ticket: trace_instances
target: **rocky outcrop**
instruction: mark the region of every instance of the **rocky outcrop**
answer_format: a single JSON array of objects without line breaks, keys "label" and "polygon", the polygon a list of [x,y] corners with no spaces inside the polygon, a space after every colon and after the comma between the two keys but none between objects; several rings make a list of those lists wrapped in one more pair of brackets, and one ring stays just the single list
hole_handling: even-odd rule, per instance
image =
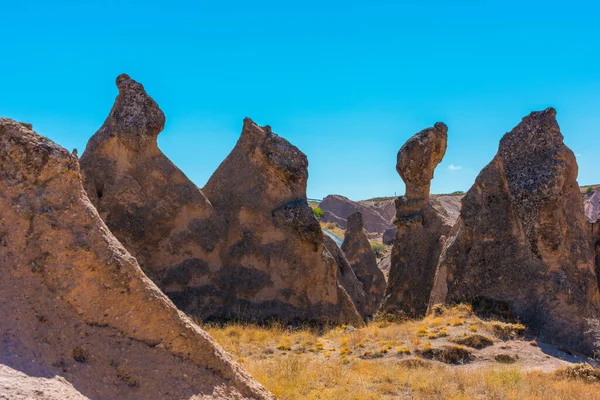
[{"label": "rocky outcrop", "polygon": [[336,223],[345,230],[348,216],[356,212],[362,213],[366,231],[373,233],[382,233],[387,229],[392,228],[391,218],[386,215],[385,205],[368,201],[364,202],[355,202],[345,197],[337,195],[330,195],[321,201],[318,207],[323,210],[324,214],[322,218],[323,222],[331,222]]},{"label": "rocky outcrop", "polygon": [[382,271],[386,279],[386,283],[389,279],[389,274],[391,267],[391,254],[389,254],[380,260],[378,264],[378,268]]},{"label": "rocky outcrop", "polygon": [[396,226],[392,228],[390,228],[383,232],[382,239],[383,244],[388,245],[393,245],[396,238],[397,230]]},{"label": "rocky outcrop", "polygon": [[337,274],[337,278],[339,283],[346,291],[349,295],[357,310],[363,319],[366,319],[368,315],[369,297],[365,291],[362,283],[358,279],[352,267],[341,249],[333,239],[325,233],[323,237],[324,245],[334,259],[338,267]]},{"label": "rocky outcrop", "polygon": [[385,292],[386,284],[385,278],[383,273],[377,266],[377,260],[369,241],[365,233],[363,220],[361,213],[357,212],[348,216],[346,232],[344,240],[341,248],[353,270],[356,276],[361,283],[368,297],[366,308],[367,315],[373,315],[377,310]]},{"label": "rocky outcrop", "polygon": [[137,259],[145,273],[162,288],[166,289],[165,282],[191,279],[190,274],[194,274],[194,280],[202,280],[201,271],[208,275],[208,264],[219,264],[213,250],[218,246],[221,235],[213,207],[203,194],[158,148],[157,137],[164,127],[165,117],[157,104],[145,91],[142,85],[125,75],[120,75],[117,79],[119,94],[104,124],[90,139],[80,161],[85,187],[89,197],[112,232]]},{"label": "rocky outcrop", "polygon": [[157,147],[157,138],[165,122],[163,113],[141,85],[124,74],[117,78],[119,94],[105,123],[90,140],[81,160],[87,192],[111,231],[139,261],[142,268],[176,304],[179,308],[204,320],[233,318],[258,321],[273,319],[290,322],[343,323],[359,323],[360,317],[345,291],[337,282],[337,265],[323,245],[321,228],[306,200],[307,162],[304,154],[266,127],[260,127],[246,118],[240,139],[232,152],[216,171],[203,190],[198,189]]},{"label": "rocky outcrop", "polygon": [[[306,199],[307,171],[308,161],[303,153],[284,139],[273,133],[269,126],[260,127],[247,118],[244,122],[241,137],[233,150],[210,178],[203,191],[216,209],[225,233],[224,245],[220,253],[222,263],[221,274],[225,273],[232,287],[233,294],[240,293],[239,300],[232,303],[231,309],[244,310],[248,317],[276,318],[303,321],[320,321],[360,324],[360,319],[355,307],[347,307],[348,295],[337,282],[337,265],[323,245],[323,233]],[[237,281],[248,276],[253,279]]]},{"label": "rocky outcrop", "polygon": [[505,316],[517,318],[543,339],[561,344],[574,350],[590,352],[592,338],[585,335],[587,317],[598,317],[600,310],[600,299],[593,251],[586,235],[583,204],[576,179],[578,170],[574,154],[564,143],[553,108],[538,112],[534,112],[524,118],[520,124],[502,138],[496,156],[480,173],[475,183],[464,198],[459,220],[454,227],[441,257],[431,304],[441,303],[470,302],[481,312],[499,312]]},{"label": "rocky outcrop", "polygon": [[250,398],[265,399],[274,398],[234,362],[213,339],[179,311],[143,273],[136,261],[110,232],[87,197],[82,185],[77,159],[67,151],[32,131],[31,126],[0,118],[0,267],[2,271],[0,290],[3,305],[0,309],[0,362],[11,369],[36,377],[62,376],[83,396],[95,399],[143,399],[200,397],[210,399]]},{"label": "rocky outcrop", "polygon": [[381,313],[404,314],[411,316],[421,316],[425,314],[434,280],[438,260],[445,238],[451,227],[451,222],[445,215],[436,210],[429,199],[430,182],[433,177],[434,170],[445,154],[447,142],[447,126],[442,123],[436,123],[434,127],[423,130],[412,137],[403,145],[398,154],[397,171],[406,184],[406,194],[396,200],[396,220],[397,232],[391,256],[391,265],[387,288],[381,309]]}]

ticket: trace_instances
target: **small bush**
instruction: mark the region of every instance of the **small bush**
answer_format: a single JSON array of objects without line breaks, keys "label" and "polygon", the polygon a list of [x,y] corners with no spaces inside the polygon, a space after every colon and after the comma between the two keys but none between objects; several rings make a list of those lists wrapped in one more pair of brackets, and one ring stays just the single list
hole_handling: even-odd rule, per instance
[{"label": "small bush", "polygon": [[400,361],[399,364],[404,368],[408,369],[427,368],[431,368],[433,364],[429,361],[424,360],[420,358],[416,358],[412,357],[411,358],[407,358]]},{"label": "small bush", "polygon": [[317,219],[321,219],[322,218],[324,213],[322,209],[318,207],[313,209],[314,214]]},{"label": "small bush", "polygon": [[581,380],[585,382],[590,383],[600,382],[600,369],[595,368],[588,364],[575,364],[575,365],[567,367],[556,372],[556,376],[560,378],[574,380]]},{"label": "small bush", "polygon": [[418,351],[423,357],[432,359],[449,364],[464,364],[469,362],[472,357],[471,352],[462,346],[454,345],[449,345],[439,348],[433,348],[425,346]]},{"label": "small bush", "polygon": [[78,347],[73,348],[72,353],[72,358],[76,361],[80,363],[85,363],[89,360],[89,355],[86,349],[78,346]]},{"label": "small bush", "polygon": [[491,324],[494,335],[501,339],[506,340],[514,339],[522,336],[527,328],[521,324],[515,324],[499,322],[496,321]]},{"label": "small bush", "polygon": [[593,186],[592,188],[591,186],[587,188],[585,192],[587,195],[588,193],[588,195],[593,193]]},{"label": "small bush", "polygon": [[449,339],[450,341],[457,344],[466,346],[471,347],[477,349],[481,349],[494,344],[492,339],[486,336],[481,335],[477,334],[473,335],[474,334],[467,334],[462,337]]},{"label": "small bush", "polygon": [[383,254],[385,250],[385,246],[383,243],[377,242],[370,242],[371,248],[377,257],[381,257]]},{"label": "small bush", "polygon": [[504,364],[513,364],[517,362],[518,361],[518,357],[517,356],[513,356],[506,354],[496,354],[494,358],[496,362]]}]

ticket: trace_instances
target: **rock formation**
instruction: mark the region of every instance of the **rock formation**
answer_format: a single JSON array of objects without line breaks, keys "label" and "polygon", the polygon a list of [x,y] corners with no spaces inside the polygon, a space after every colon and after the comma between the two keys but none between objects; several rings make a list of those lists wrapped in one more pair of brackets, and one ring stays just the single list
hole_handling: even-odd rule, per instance
[{"label": "rock formation", "polygon": [[[248,398],[263,399],[274,398],[237,365],[212,338],[179,311],[144,274],[135,260],[110,232],[88,199],[82,185],[77,159],[67,151],[33,132],[31,126],[0,118],[0,267],[2,271],[0,294],[4,306],[0,307],[0,364],[34,377],[63,377],[83,396],[95,399],[143,399],[199,397],[209,399]],[[128,115],[120,114],[126,122]]]},{"label": "rock formation", "polygon": [[359,324],[361,320],[347,293],[337,282],[337,264],[323,246],[322,231],[306,200],[307,160],[303,153],[266,127],[260,127],[246,118],[238,144],[213,175],[204,189],[200,191],[157,147],[157,137],[166,122],[163,113],[140,84],[122,74],[117,79],[119,94],[105,123],[90,140],[81,160],[86,190],[112,232],[138,260],[142,268],[176,304],[179,308],[204,320],[235,318],[262,321],[274,318],[286,322],[350,323]]},{"label": "rock formation", "polygon": [[361,283],[368,297],[368,301],[366,309],[367,315],[373,315],[377,310],[385,292],[386,284],[385,278],[383,273],[377,266],[377,260],[369,241],[365,233],[362,215],[359,211],[348,216],[345,237],[341,248],[352,268],[356,276]]},{"label": "rock formation", "polygon": [[389,245],[393,245],[396,237],[397,231],[397,227],[393,227],[386,230],[384,232],[382,236],[382,240],[383,244]]},{"label": "rock formation", "polygon": [[338,267],[337,274],[338,281],[349,295],[359,313],[364,320],[368,315],[369,295],[366,293],[362,283],[357,277],[353,269],[342,250],[330,236],[324,234],[323,237],[324,245],[336,262]]},{"label": "rock formation", "polygon": [[587,352],[591,350],[591,337],[586,337],[586,317],[598,317],[600,310],[600,299],[592,249],[585,230],[584,209],[576,179],[578,170],[573,152],[565,145],[552,107],[543,111],[531,113],[517,126],[502,138],[496,156],[480,173],[475,183],[464,198],[459,220],[453,229],[442,254],[430,304],[442,303],[471,302],[479,312],[494,312],[518,319],[544,340],[559,343],[572,349]]},{"label": "rock formation", "polygon": [[320,321],[360,324],[360,318],[354,306],[348,308],[349,296],[337,282],[337,265],[323,245],[323,233],[306,198],[307,173],[308,162],[306,156],[297,148],[271,131],[269,126],[260,127],[246,117],[241,136],[233,150],[212,175],[203,190],[216,210],[226,235],[220,255],[223,265],[219,272],[231,287],[228,295],[237,297],[229,307],[253,318],[266,319],[275,316],[281,319],[304,321]]},{"label": "rock formation", "polygon": [[318,204],[324,213],[322,220],[325,222],[333,222],[345,229],[348,216],[356,212],[362,213],[366,231],[373,233],[383,233],[385,230],[393,227],[391,221],[393,217],[390,213],[389,207],[385,206],[393,203],[389,201],[376,202],[372,201],[365,201],[355,202],[345,197],[337,195],[329,195]]},{"label": "rock formation", "polygon": [[406,184],[406,194],[396,200],[396,218],[394,222],[397,227],[396,239],[392,250],[390,274],[384,300],[380,310],[385,313],[403,313],[413,316],[421,316],[425,314],[434,280],[438,260],[446,235],[450,231],[451,223],[448,218],[434,208],[429,198],[430,184],[435,168],[441,161],[445,153],[447,144],[447,126],[442,123],[436,123],[434,127],[423,130],[412,137],[403,145],[398,154],[397,171]]},{"label": "rock formation", "polygon": [[389,254],[380,260],[378,264],[378,268],[382,271],[386,280],[386,283],[389,279],[389,275],[391,267],[391,254]]}]

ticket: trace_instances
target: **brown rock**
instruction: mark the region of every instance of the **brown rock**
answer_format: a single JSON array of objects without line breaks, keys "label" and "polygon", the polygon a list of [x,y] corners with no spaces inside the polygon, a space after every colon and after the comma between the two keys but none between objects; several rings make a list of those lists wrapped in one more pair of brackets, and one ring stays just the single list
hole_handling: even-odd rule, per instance
[{"label": "brown rock", "polygon": [[337,278],[339,283],[346,291],[352,300],[357,310],[363,319],[366,319],[367,315],[367,309],[369,302],[369,297],[365,291],[362,283],[358,280],[352,267],[341,249],[333,239],[329,236],[324,234],[323,237],[324,245],[336,262],[338,267],[337,274]]},{"label": "brown rock", "polygon": [[385,292],[386,284],[385,278],[383,273],[377,266],[377,260],[369,241],[365,233],[362,215],[359,211],[348,216],[348,221],[344,240],[341,247],[356,276],[361,283],[368,297],[368,302],[366,308],[367,315],[373,315],[377,310]]},{"label": "brown rock", "polygon": [[396,199],[396,220],[397,232],[391,256],[391,265],[385,297],[380,311],[384,313],[403,313],[413,316],[421,316],[425,314],[434,280],[438,260],[446,235],[450,231],[451,223],[445,215],[436,210],[429,199],[430,181],[433,177],[433,171],[445,154],[447,139],[447,126],[442,123],[436,123],[434,127],[426,129],[416,134],[403,145],[398,154],[397,170],[405,182],[407,188],[406,195]]},{"label": "brown rock", "polygon": [[387,256],[380,260],[378,264],[378,268],[383,272],[385,279],[386,277],[386,283],[389,279],[389,275],[391,267],[391,254],[388,254]]},{"label": "brown rock", "polygon": [[31,376],[63,376],[81,395],[95,399],[144,399],[201,397],[219,399],[242,398],[266,399],[273,397],[234,362],[213,339],[179,311],[142,272],[136,261],[109,231],[88,199],[82,185],[77,159],[64,149],[33,132],[27,125],[0,118],[0,266],[3,270],[0,291],[3,305],[0,309],[0,363]]},{"label": "brown rock", "polygon": [[110,229],[131,253],[138,258],[142,268],[174,302],[179,308],[204,320],[233,318],[260,321],[274,318],[287,322],[356,323],[361,320],[354,307],[348,307],[348,295],[337,283],[337,265],[323,246],[321,229],[306,200],[307,160],[303,153],[266,127],[261,128],[247,118],[237,146],[214,174],[202,192],[157,148],[157,137],[164,123],[164,115],[140,84],[123,74],[117,80],[119,94],[105,123],[91,139],[81,159],[86,189]]},{"label": "brown rock", "polygon": [[385,231],[384,232],[382,236],[382,242],[387,245],[393,245],[396,238],[397,231],[397,227],[392,227],[394,228],[390,228]]},{"label": "brown rock", "polygon": [[430,192],[430,183],[433,178],[433,174],[436,167],[441,161],[445,153],[447,145],[447,126],[439,121],[431,128],[426,129],[416,134],[408,141],[404,144],[398,154],[396,169],[406,185],[405,197],[409,199],[428,199]]},{"label": "brown rock", "polygon": [[583,334],[586,330],[585,317],[598,317],[600,309],[600,298],[592,248],[586,236],[583,205],[577,182],[577,164],[573,153],[563,142],[563,137],[555,118],[556,111],[550,108],[543,111],[531,113],[516,127],[502,138],[498,152],[492,162],[483,169],[464,198],[459,220],[454,227],[441,256],[431,303],[473,302],[476,310],[498,312],[517,318],[543,339],[555,342],[579,351],[591,351],[591,338]]},{"label": "brown rock", "polygon": [[[363,324],[355,307],[347,307],[348,295],[337,282],[337,265],[323,244],[323,233],[306,198],[307,171],[308,161],[303,153],[284,139],[273,133],[269,126],[260,127],[246,117],[240,139],[232,151],[210,178],[203,190],[217,211],[225,233],[225,245],[220,252],[223,268],[234,283],[249,272],[264,279],[254,279],[250,282],[241,281],[233,293],[242,291],[231,309],[246,308],[248,317],[275,318],[286,320]],[[249,293],[242,292],[247,288],[252,289]],[[255,283],[263,284],[257,288]]]}]

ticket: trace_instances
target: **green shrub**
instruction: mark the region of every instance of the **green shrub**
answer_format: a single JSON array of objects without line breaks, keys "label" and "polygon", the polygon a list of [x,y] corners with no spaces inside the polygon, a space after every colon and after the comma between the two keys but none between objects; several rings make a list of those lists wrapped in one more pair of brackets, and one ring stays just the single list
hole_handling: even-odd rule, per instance
[{"label": "green shrub", "polygon": [[370,242],[371,248],[377,257],[381,257],[382,256],[384,251],[385,251],[385,245],[379,242]]},{"label": "green shrub", "polygon": [[591,186],[587,188],[585,192],[587,195],[588,193],[588,195],[593,193],[593,186],[592,188]]},{"label": "green shrub", "polygon": [[321,208],[318,207],[313,209],[314,214],[318,220],[322,218],[324,213],[323,212]]}]

